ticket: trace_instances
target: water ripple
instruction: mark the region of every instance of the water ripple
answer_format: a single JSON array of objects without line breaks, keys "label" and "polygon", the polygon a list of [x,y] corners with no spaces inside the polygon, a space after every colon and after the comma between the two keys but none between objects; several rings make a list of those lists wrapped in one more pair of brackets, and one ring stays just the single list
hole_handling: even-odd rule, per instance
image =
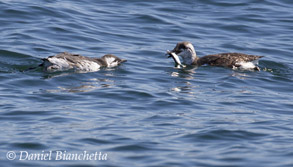
[{"label": "water ripple", "polygon": [[246,140],[256,140],[259,138],[267,136],[265,134],[255,133],[246,131],[236,130],[238,131],[224,130],[212,130],[214,131],[205,132],[201,132],[194,134],[186,135],[182,138],[191,139],[196,141],[200,140],[205,141],[211,141],[216,140],[223,141],[221,140],[230,141],[236,141],[245,139]]}]

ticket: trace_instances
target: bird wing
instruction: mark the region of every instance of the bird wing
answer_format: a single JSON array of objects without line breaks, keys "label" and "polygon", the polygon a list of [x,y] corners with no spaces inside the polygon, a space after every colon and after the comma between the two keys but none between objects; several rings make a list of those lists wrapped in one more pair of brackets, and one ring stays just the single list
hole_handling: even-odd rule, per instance
[{"label": "bird wing", "polygon": [[208,64],[214,66],[222,66],[229,67],[238,66],[236,65],[240,62],[251,62],[260,58],[264,56],[258,56],[250,55],[239,53],[219,53],[221,54],[209,55],[200,58],[197,62],[201,65]]}]

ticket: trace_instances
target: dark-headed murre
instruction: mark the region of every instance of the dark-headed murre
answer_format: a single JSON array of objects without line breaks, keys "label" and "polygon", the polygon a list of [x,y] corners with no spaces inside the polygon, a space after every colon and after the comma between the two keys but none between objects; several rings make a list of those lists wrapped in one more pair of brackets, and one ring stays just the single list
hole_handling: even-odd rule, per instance
[{"label": "dark-headed murre", "polygon": [[258,70],[259,72],[260,68],[256,65],[258,64],[258,59],[264,56],[260,56],[250,55],[239,53],[223,53],[204,56],[199,58],[196,54],[195,50],[193,46],[190,42],[179,42],[172,51],[167,51],[167,54],[174,59],[176,65],[183,66],[180,61],[178,57],[179,55],[182,59],[184,65],[195,65],[199,66],[207,64],[207,65],[216,66],[227,67],[235,69],[247,70]]}]

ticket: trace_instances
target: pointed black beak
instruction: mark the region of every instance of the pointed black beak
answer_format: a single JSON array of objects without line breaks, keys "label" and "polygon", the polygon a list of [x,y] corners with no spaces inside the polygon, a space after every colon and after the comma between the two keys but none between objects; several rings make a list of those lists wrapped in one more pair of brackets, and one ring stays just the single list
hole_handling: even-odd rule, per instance
[{"label": "pointed black beak", "polygon": [[128,61],[125,59],[121,59],[120,63],[123,63]]}]

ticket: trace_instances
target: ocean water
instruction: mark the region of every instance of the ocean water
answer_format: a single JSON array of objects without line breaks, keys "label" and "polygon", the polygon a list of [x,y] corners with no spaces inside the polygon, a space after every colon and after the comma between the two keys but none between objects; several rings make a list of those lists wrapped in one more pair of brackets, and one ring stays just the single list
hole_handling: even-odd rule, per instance
[{"label": "ocean water", "polygon": [[[112,167],[137,166],[141,167],[202,166],[206,167],[233,166],[271,166],[286,167],[293,166],[293,66],[292,59],[293,37],[293,3],[289,0],[241,0],[237,1],[187,0],[151,0],[147,1],[129,0],[98,1],[82,0],[77,1],[63,0],[0,0],[0,7],[0,130],[0,166],[38,166],[95,167],[99,166]],[[194,69],[175,69],[172,59],[166,59],[165,52],[173,48],[179,41],[189,41],[193,43],[199,56],[225,52],[238,52],[266,56],[259,61],[260,71],[242,71],[225,68],[204,66]],[[109,52],[129,61],[119,67],[101,70],[97,72],[81,73],[69,71],[65,72],[47,73],[38,68],[34,70],[25,70],[31,67],[36,67],[41,63],[41,59],[65,51],[92,57],[100,57]]]}]

